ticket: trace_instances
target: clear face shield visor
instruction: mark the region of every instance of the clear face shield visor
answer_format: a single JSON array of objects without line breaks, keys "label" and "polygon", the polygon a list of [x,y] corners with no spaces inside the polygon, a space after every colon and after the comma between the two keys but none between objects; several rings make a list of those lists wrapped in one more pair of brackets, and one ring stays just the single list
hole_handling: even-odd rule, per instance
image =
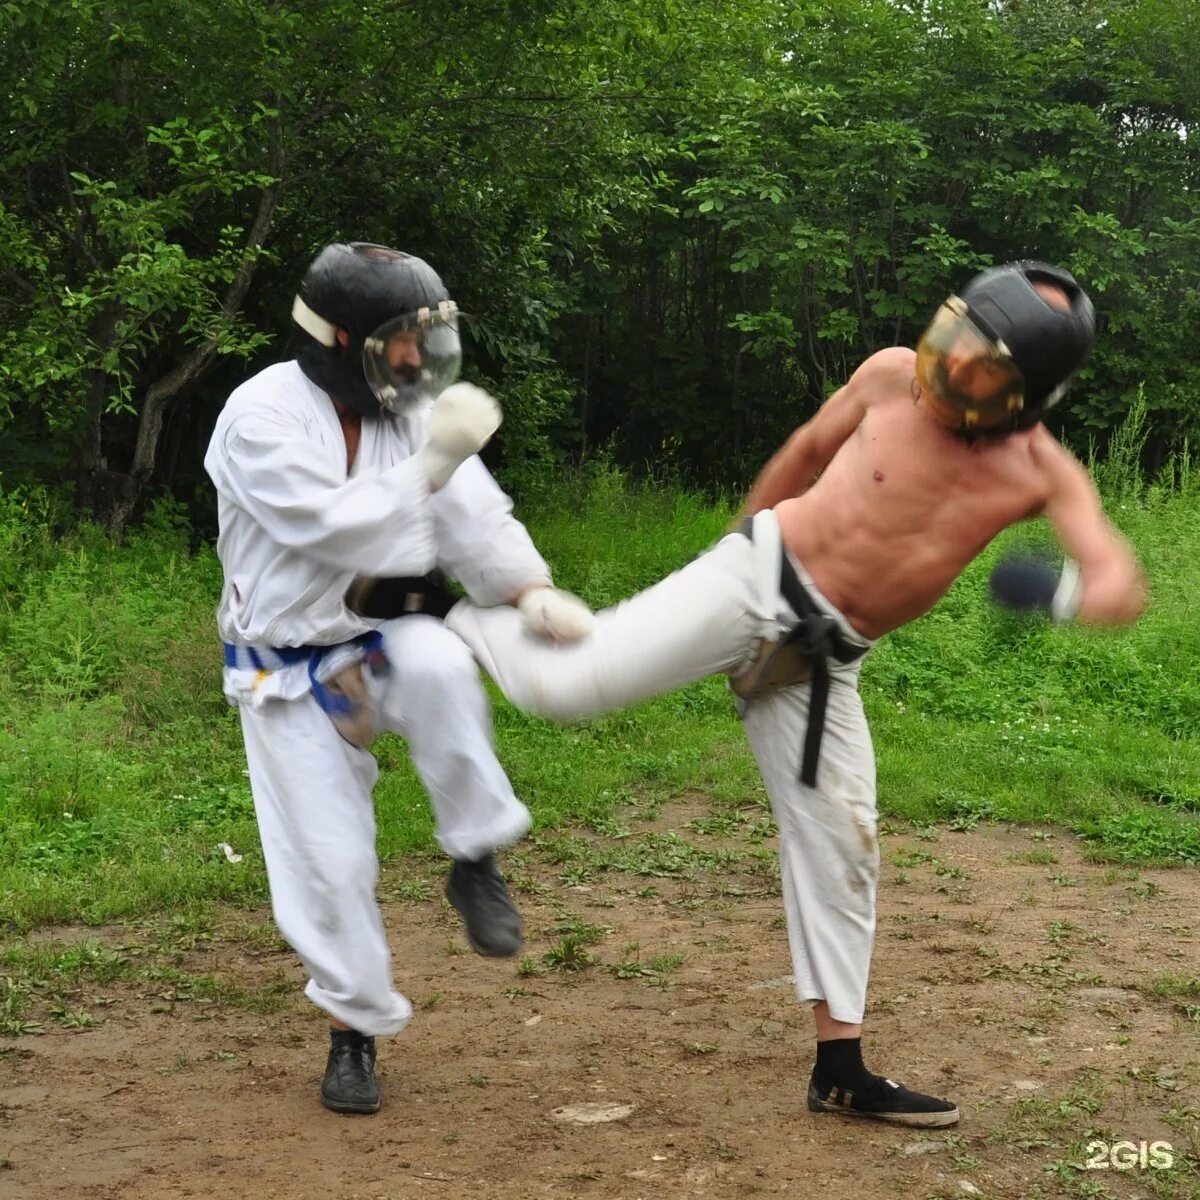
[{"label": "clear face shield visor", "polygon": [[458,378],[462,359],[458,310],[453,301],[443,301],[435,308],[427,307],[393,318],[379,327],[364,341],[363,366],[366,381],[382,407],[396,413],[435,398]]},{"label": "clear face shield visor", "polygon": [[952,427],[968,431],[994,429],[1009,425],[1024,406],[1025,380],[1005,345],[990,338],[971,319],[965,302],[953,296],[939,310],[918,343],[916,371],[927,402],[937,417]]}]

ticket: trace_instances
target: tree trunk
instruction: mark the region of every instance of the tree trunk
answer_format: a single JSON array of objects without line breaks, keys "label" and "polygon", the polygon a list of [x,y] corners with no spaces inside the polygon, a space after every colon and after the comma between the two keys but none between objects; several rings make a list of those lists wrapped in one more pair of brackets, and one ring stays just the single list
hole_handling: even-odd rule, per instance
[{"label": "tree trunk", "polygon": [[[106,496],[111,490],[111,480],[104,454],[102,421],[106,406],[107,374],[98,368],[91,372],[86,402],[87,422],[83,441],[77,452],[75,460],[75,507],[80,512],[89,511],[99,516],[106,512]],[[109,304],[95,317],[90,334],[95,344],[103,353],[109,349],[116,329],[117,310],[115,305]]]},{"label": "tree trunk", "polygon": [[584,316],[585,332],[582,371],[582,388],[580,422],[581,439],[580,444],[580,461],[586,460],[588,449],[588,414],[591,379],[591,352],[593,324],[591,313]]},{"label": "tree trunk", "polygon": [[[144,491],[154,469],[166,410],[169,403],[208,371],[216,357],[216,344],[209,342],[196,348],[178,365],[151,385],[147,392],[140,414],[137,440],[130,469],[107,515],[107,524],[115,534],[125,527],[141,503]],[[272,174],[277,180],[261,194],[257,211],[246,241],[246,252],[240,269],[230,284],[222,301],[222,309],[230,317],[240,310],[255,270],[254,252],[264,244],[269,233],[279,197],[278,166],[277,154],[273,152]]]}]

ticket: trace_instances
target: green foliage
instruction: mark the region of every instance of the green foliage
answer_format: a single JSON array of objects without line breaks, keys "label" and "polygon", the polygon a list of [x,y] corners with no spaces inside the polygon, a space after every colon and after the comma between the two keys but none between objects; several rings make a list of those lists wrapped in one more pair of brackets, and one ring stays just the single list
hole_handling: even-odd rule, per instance
[{"label": "green foliage", "polygon": [[1142,862],[1159,861],[1200,865],[1200,822],[1185,823],[1167,820],[1153,810],[1132,809],[1112,814],[1098,820],[1083,820],[1076,825],[1082,836],[1097,845],[1097,856],[1105,860]]},{"label": "green foliage", "polygon": [[[142,530],[120,542],[90,526],[63,534],[45,497],[29,491],[0,495],[0,539],[8,549],[0,579],[0,865],[0,922],[103,921],[161,908],[192,911],[219,900],[262,904],[266,889],[237,718],[219,694],[219,649],[212,618],[221,579],[211,550],[190,551],[177,506],[160,505]],[[1139,862],[1196,863],[1200,856],[1200,684],[1192,667],[1200,652],[1194,609],[1200,516],[1197,494],[1126,486],[1111,509],[1147,564],[1154,603],[1135,628],[1110,635],[1011,620],[986,604],[985,578],[995,547],[928,616],[882,641],[865,661],[862,686],[879,758],[881,812],[954,831],[992,820],[1051,822],[1077,830],[1097,857]],[[759,839],[767,833],[765,796],[722,679],[711,679],[624,712],[562,729],[496,701],[495,720],[500,755],[564,878],[578,883],[611,868],[653,878],[681,878],[722,865],[724,853],[697,847],[674,832],[637,829],[667,798],[691,791],[711,796],[719,815],[693,824],[721,836],[743,827]],[[734,514],[685,491],[640,485],[612,465],[593,464],[530,496],[520,508],[562,582],[598,605],[614,603],[679,567],[723,534]],[[386,736],[375,747],[383,769],[376,793],[380,851],[386,857],[431,848],[432,817],[402,741]],[[587,962],[581,927],[561,930],[565,964]],[[609,850],[571,833],[582,825],[618,839]],[[222,841],[244,856],[228,863]]]},{"label": "green foliage", "polygon": [[610,445],[617,461],[704,485],[743,487],[771,449],[875,348],[914,339],[935,305],[971,272],[989,262],[1033,255],[1070,265],[1096,296],[1101,324],[1096,353],[1063,411],[1069,440],[1103,447],[1137,396],[1146,408],[1142,462],[1153,467],[1200,434],[1200,361],[1188,333],[1200,318],[1194,266],[1200,252],[1195,5],[1188,0],[941,0],[935,5],[875,0],[541,0],[524,6],[486,0],[466,6],[385,3],[134,0],[115,9],[96,0],[16,0],[0,8],[6,139],[0,227],[0,432],[10,472],[45,481],[76,480],[79,500],[119,525],[142,487],[163,482],[189,495],[215,408],[241,375],[288,350],[290,295],[311,252],[336,237],[396,242],[432,260],[474,322],[469,371],[494,386],[507,406],[498,448],[505,478],[524,487],[563,459]]},{"label": "green foliage", "polygon": [[[250,328],[229,299],[229,287],[263,250],[246,238],[259,194],[274,183],[260,149],[270,142],[269,125],[279,114],[238,89],[221,90],[231,72],[248,71],[253,59],[252,6],[231,4],[215,26],[186,6],[144,2],[125,6],[120,24],[108,6],[79,0],[58,18],[44,21],[46,5],[29,2],[5,5],[2,22],[5,67],[21,84],[9,93],[8,165],[24,177],[26,187],[6,194],[0,207],[0,271],[14,288],[8,304],[0,304],[0,417],[19,421],[32,407],[58,435],[72,436],[106,413],[135,412],[141,405],[137,390],[171,368],[188,346],[211,344],[216,353],[246,356],[265,343],[266,335]],[[212,62],[179,54],[178,46],[207,46]]]},{"label": "green foliage", "polygon": [[[220,695],[211,616],[220,573],[211,552],[192,554],[176,507],[161,505],[139,533],[118,546],[92,526],[56,536],[50,508],[34,493],[0,498],[0,534],[9,548],[0,590],[0,651],[6,666],[0,693],[0,821],[8,835],[0,844],[0,921],[34,909],[55,920],[122,910],[151,874],[160,901],[187,895],[202,875],[210,875],[218,893],[261,894],[262,882],[207,859],[218,840],[253,848],[257,838],[243,778],[236,720]],[[98,892],[90,883],[100,872],[112,887]],[[224,762],[230,782],[207,774]]]},{"label": "green foliage", "polygon": [[604,287],[611,315],[586,343],[591,360],[606,363],[591,408],[602,435],[618,430],[624,455],[654,461],[665,439],[678,438],[680,455],[693,475],[743,484],[789,428],[803,420],[873,348],[913,341],[939,301],[979,266],[1021,257],[1037,257],[1071,266],[1096,297],[1101,326],[1097,350],[1066,408],[1066,435],[1082,448],[1090,435],[1108,436],[1142,386],[1150,419],[1149,460],[1196,433],[1198,362],[1184,330],[1196,324],[1196,171],[1197,92],[1187,58],[1197,34],[1196,8],[1181,0],[1135,5],[1123,0],[983,5],[974,0],[899,6],[884,0],[739,5],[731,18],[724,75],[709,67],[664,115],[677,141],[656,211],[637,238],[612,238]]}]

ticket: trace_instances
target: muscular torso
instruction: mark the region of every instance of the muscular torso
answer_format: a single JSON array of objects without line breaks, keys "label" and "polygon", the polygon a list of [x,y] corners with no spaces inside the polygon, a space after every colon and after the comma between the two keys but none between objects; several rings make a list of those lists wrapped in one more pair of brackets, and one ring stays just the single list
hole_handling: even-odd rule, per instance
[{"label": "muscular torso", "polygon": [[924,408],[914,403],[913,375],[901,360],[901,369],[888,372],[872,390],[864,418],[813,486],[800,495],[775,505],[785,545],[801,560],[822,592],[865,637],[876,638],[926,612],[948,589],[964,567],[1006,526],[1039,512],[1044,501],[1044,475],[1036,463],[1035,439],[1048,436],[1041,427],[1000,438],[968,441],[937,422]]}]

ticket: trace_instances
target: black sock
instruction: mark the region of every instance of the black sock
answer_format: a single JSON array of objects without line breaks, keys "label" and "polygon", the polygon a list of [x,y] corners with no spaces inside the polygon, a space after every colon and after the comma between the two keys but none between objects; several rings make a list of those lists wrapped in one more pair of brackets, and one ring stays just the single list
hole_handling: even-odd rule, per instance
[{"label": "black sock", "polygon": [[819,1082],[826,1086],[838,1087],[853,1090],[863,1087],[874,1078],[863,1065],[860,1037],[825,1040],[817,1040],[816,1074]]}]

